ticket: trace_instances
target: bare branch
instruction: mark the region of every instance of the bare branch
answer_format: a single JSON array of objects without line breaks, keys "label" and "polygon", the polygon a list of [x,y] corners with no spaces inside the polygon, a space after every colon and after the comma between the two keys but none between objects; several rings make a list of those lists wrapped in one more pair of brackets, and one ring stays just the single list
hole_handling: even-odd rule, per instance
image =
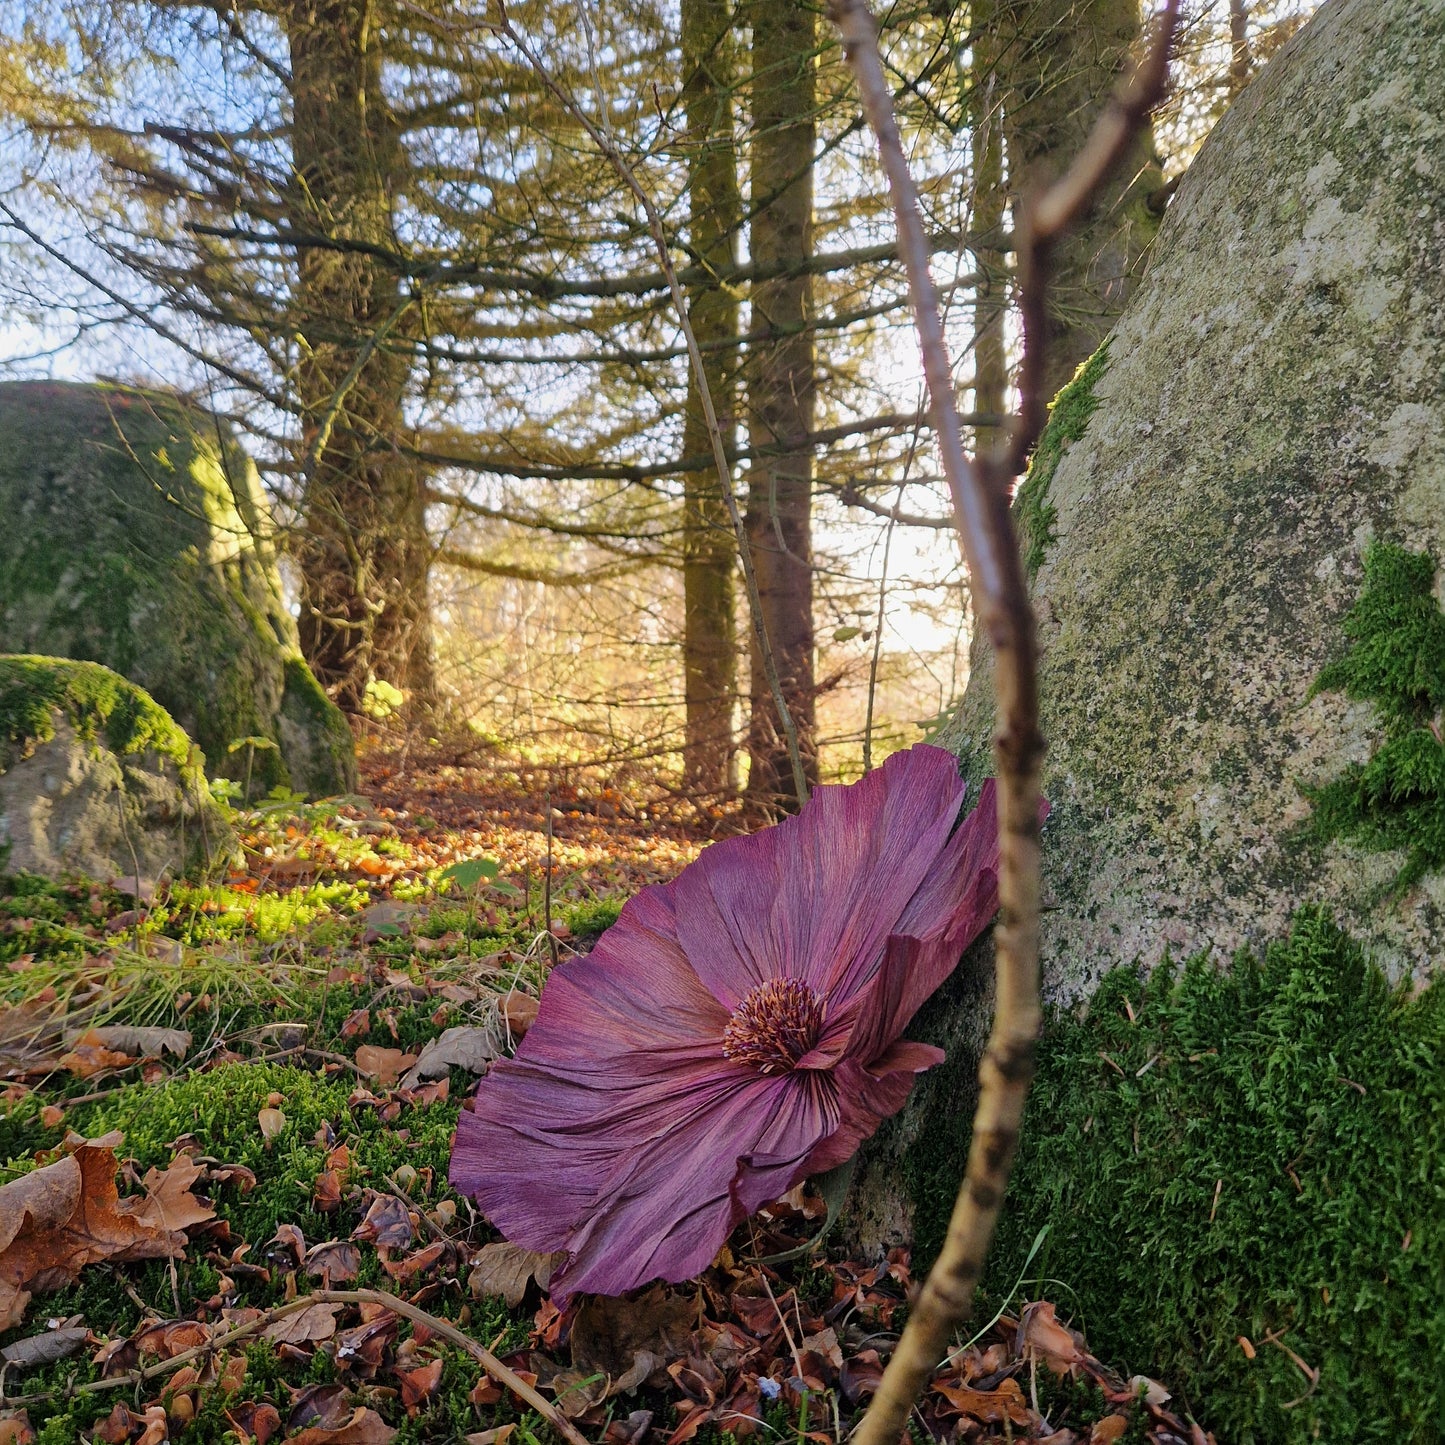
[{"label": "bare branch", "polygon": [[[1039,771],[1045,744],[1038,725],[1035,629],[1002,475],[978,467],[966,455],[917,193],[901,142],[879,56],[877,25],[864,0],[833,0],[829,8],[856,76],[865,113],[875,132],[893,201],[943,467],[948,480],[978,616],[996,652],[997,729],[994,746],[999,802],[999,920],[995,933],[997,996],[993,1027],[980,1067],[980,1089],[967,1167],[940,1256],[924,1284],[871,1406],[854,1437],[859,1445],[897,1445],[913,1405],[945,1352],[951,1332],[969,1313],[1001,1208],[1034,1064],[1034,1046],[1039,1024]],[[1030,232],[1037,262],[1077,215],[1151,109],[1165,70],[1176,0],[1171,0],[1159,45],[1097,125],[1077,162],[1046,196]],[[1035,436],[1027,397],[1014,442]],[[1036,300],[1043,296],[1045,268],[1038,266]],[[1025,356],[1025,370],[1039,376],[1038,361]]]}]

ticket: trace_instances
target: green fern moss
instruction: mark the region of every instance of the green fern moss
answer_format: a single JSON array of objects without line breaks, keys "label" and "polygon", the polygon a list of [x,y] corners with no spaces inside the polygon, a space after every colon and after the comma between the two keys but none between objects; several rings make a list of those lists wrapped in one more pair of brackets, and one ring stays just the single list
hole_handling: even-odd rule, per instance
[{"label": "green fern moss", "polygon": [[[1244,954],[1223,974],[1199,957],[1177,974],[1116,970],[1091,1000],[1086,1017],[1055,1012],[1046,1028],[1023,1140],[990,1275],[995,1291],[1011,1285],[1040,1225],[1052,1227],[1026,1287],[1071,1309],[1098,1354],[1158,1374],[1226,1445],[1301,1445],[1318,1440],[1424,1445],[1445,1438],[1445,1016],[1445,987],[1437,983],[1413,998],[1395,989],[1323,912],[1306,910],[1261,963]],[[1286,1350],[1320,1372],[1314,1391]],[[943,1218],[919,1222],[937,1242]]]},{"label": "green fern moss", "polygon": [[1445,701],[1445,616],[1434,596],[1435,558],[1390,544],[1374,543],[1365,556],[1365,590],[1344,621],[1344,631],[1353,644],[1349,651],[1322,671],[1312,692],[1343,691],[1353,699],[1371,701],[1385,738],[1368,762],[1351,764],[1337,780],[1307,793],[1314,805],[1313,830],[1321,839],[1342,838],[1371,850],[1402,850],[1407,858],[1394,881],[1394,891],[1402,892],[1445,863],[1445,747],[1438,724]]}]

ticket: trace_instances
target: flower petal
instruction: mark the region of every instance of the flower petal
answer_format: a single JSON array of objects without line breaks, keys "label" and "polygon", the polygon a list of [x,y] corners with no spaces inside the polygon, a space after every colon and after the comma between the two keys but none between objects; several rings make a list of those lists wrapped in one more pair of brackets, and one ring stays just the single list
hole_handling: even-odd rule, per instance
[{"label": "flower petal", "polygon": [[800,814],[758,834],[713,844],[672,885],[679,941],[704,983],[731,1011],[757,985],[779,976],[800,978],[838,1009],[869,982],[881,961],[884,945],[910,900],[930,874],[957,818],[965,790],[952,754],[932,746],[920,745],[896,754],[854,786],[820,786]]},{"label": "flower petal", "polygon": [[461,1113],[451,1173],[454,1185],[470,1194],[510,1241],[538,1251],[567,1250],[571,1258],[553,1275],[550,1290],[559,1304],[580,1290],[618,1294],[654,1279],[684,1280],[707,1266],[738,1221],[798,1182],[808,1154],[839,1125],[840,1112],[832,1080],[816,1075],[763,1076],[750,1069],[704,1062],[620,1094],[584,1124],[536,1111],[539,1103],[552,1110],[570,1082],[524,1069],[505,1072],[488,1092],[487,1115]]},{"label": "flower petal", "polygon": [[910,1041],[900,1041],[887,1050],[873,1065],[865,1069],[853,1060],[847,1060],[833,1073],[842,1107],[838,1129],[811,1152],[805,1164],[806,1173],[813,1176],[837,1167],[852,1157],[862,1142],[873,1135],[882,1120],[895,1114],[905,1103],[918,1074],[944,1061],[943,1050]]}]

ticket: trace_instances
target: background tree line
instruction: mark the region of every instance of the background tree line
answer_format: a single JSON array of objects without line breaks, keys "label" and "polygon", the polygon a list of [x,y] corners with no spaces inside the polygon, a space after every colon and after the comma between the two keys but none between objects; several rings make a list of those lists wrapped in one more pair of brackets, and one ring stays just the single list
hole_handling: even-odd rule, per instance
[{"label": "background tree line", "polygon": [[[792,0],[640,0],[612,7],[439,5],[430,0],[269,0],[256,4],[120,0],[21,6],[9,0],[0,63],[10,123],[3,203],[9,298],[53,337],[62,301],[80,339],[146,333],[145,360],[244,426],[281,506],[308,661],[344,709],[360,711],[378,682],[401,690],[415,712],[445,705],[446,621],[466,618],[459,578],[502,579],[579,595],[617,586],[616,625],[658,638],[674,660],[667,686],[645,668],[635,698],[665,699],[668,722],[649,736],[661,751],[680,747],[688,791],[723,796],[737,788],[737,706],[745,706],[746,791],[760,804],[789,805],[786,741],[747,610],[760,616],[809,778],[818,776],[819,591],[874,607],[836,558],[844,515],[878,535],[941,523],[902,283],[881,183],[841,56],[818,8]],[[1010,225],[1020,192],[1075,151],[1142,31],[1137,0],[937,0],[884,14],[885,59],[925,200],[968,417],[985,443],[1009,412],[1013,339]],[[1122,164],[1057,262],[1049,385],[1060,386],[1107,332],[1136,279],[1170,192],[1175,177],[1216,113],[1299,18],[1298,7],[1252,13],[1239,2],[1192,18],[1175,107]],[[663,214],[744,519],[757,596],[741,595],[737,543],[677,321],[638,202],[581,121],[604,128]]]}]

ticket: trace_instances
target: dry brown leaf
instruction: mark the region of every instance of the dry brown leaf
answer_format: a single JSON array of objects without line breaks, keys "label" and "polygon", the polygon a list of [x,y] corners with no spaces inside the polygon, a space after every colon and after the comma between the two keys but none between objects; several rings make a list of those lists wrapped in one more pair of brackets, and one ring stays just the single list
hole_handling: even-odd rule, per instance
[{"label": "dry brown leaf", "polygon": [[147,1196],[138,1216],[147,1223],[173,1231],[180,1231],[215,1217],[215,1211],[208,1200],[200,1199],[192,1193],[192,1186],[205,1175],[205,1168],[188,1155],[180,1155],[163,1172],[152,1167],[141,1180]]},{"label": "dry brown leaf", "polygon": [[21,1410],[17,1412],[0,1414],[0,1445],[34,1445],[36,1436],[25,1411]]},{"label": "dry brown leaf", "polygon": [[329,1339],[335,1335],[337,1327],[336,1318],[339,1308],[336,1304],[318,1303],[276,1320],[262,1332],[264,1337],[278,1343],[303,1344]]},{"label": "dry brown leaf", "polygon": [[89,1333],[86,1327],[55,1328],[20,1340],[0,1350],[0,1360],[20,1373],[41,1366],[55,1363],[79,1351],[87,1340]]},{"label": "dry brown leaf", "polygon": [[425,1365],[408,1371],[396,1371],[401,1388],[401,1400],[409,1415],[414,1415],[421,1405],[433,1396],[439,1387],[443,1370],[443,1360],[437,1359]]},{"label": "dry brown leaf", "polygon": [[273,1404],[246,1401],[239,1403],[226,1410],[226,1416],[243,1440],[254,1439],[256,1445],[267,1445],[282,1430],[281,1416]]},{"label": "dry brown leaf", "polygon": [[516,1423],[509,1423],[495,1428],[471,1433],[465,1437],[466,1445],[506,1445],[517,1428]]},{"label": "dry brown leaf", "polygon": [[460,1067],[474,1074],[482,1074],[500,1052],[500,1042],[492,1029],[474,1026],[456,1026],[448,1029],[425,1045],[404,1080],[405,1086],[411,1088],[424,1081],[446,1077],[452,1067]]},{"label": "dry brown leaf", "polygon": [[388,1445],[398,1432],[387,1424],[376,1411],[363,1407],[357,1407],[349,1420],[337,1427],[312,1426],[289,1438],[286,1445]]},{"label": "dry brown leaf", "polygon": [[168,1439],[168,1423],[165,1410],[160,1404],[146,1406],[143,1418],[144,1428],[134,1445],[160,1445]]},{"label": "dry brown leaf", "polygon": [[570,1332],[572,1363],[579,1370],[620,1377],[633,1367],[638,1351],[646,1351],[668,1360],[687,1353],[696,1306],[687,1296],[673,1295],[657,1284],[634,1300],[599,1296],[585,1299],[577,1311]]},{"label": "dry brown leaf", "polygon": [[1054,1305],[1048,1302],[1041,1302],[1028,1307],[1024,1321],[1023,1352],[1026,1358],[1032,1356],[1043,1361],[1057,1374],[1067,1373],[1083,1363],[1088,1357],[1079,1337],[1056,1319]]},{"label": "dry brown leaf", "polygon": [[1105,1417],[1094,1424],[1090,1434],[1089,1445],[1107,1445],[1121,1438],[1128,1429],[1129,1421],[1127,1415],[1116,1413]]},{"label": "dry brown leaf", "polygon": [[514,989],[500,999],[499,1010],[513,1036],[519,1038],[525,1035],[537,1016],[540,1002],[532,996]]},{"label": "dry brown leaf", "polygon": [[113,1025],[92,1028],[79,1038],[69,1043],[69,1047],[76,1048],[83,1040],[120,1053],[156,1058],[168,1053],[184,1058],[192,1043],[192,1033],[181,1029],[158,1027]]},{"label": "dry brown leaf", "polygon": [[80,1078],[88,1078],[106,1071],[128,1067],[138,1061],[135,1056],[107,1047],[96,1029],[90,1029],[71,1043],[69,1050],[58,1059],[58,1065]]},{"label": "dry brown leaf", "polygon": [[376,1195],[365,1216],[352,1235],[352,1239],[389,1247],[404,1248],[411,1243],[414,1231],[409,1212],[402,1201],[391,1195]]},{"label": "dry brown leaf", "polygon": [[471,1294],[477,1298],[489,1295],[500,1296],[510,1309],[521,1305],[530,1281],[535,1278],[544,1292],[550,1280],[551,1272],[565,1255],[554,1253],[540,1254],[503,1241],[485,1245],[475,1259],[468,1281]]},{"label": "dry brown leaf", "polygon": [[182,1257],[185,1234],[167,1227],[158,1214],[194,1212],[199,1200],[187,1207],[179,1194],[168,1194],[166,1207],[155,1206],[152,1197],[119,1199],[116,1183],[116,1158],[111,1146],[93,1141],[80,1141],[68,1157],[0,1186],[0,1332],[19,1323],[31,1294],[56,1290],[74,1282],[85,1265],[102,1261],[123,1262],[149,1258]]},{"label": "dry brown leaf", "polygon": [[977,1391],[964,1386],[939,1382],[933,1386],[933,1391],[946,1399],[966,1418],[983,1423],[1002,1423],[1005,1419],[1017,1426],[1029,1425],[1032,1417],[1021,1388],[1015,1380],[1010,1378],[1002,1381],[998,1388],[988,1391]]},{"label": "dry brown leaf", "polygon": [[332,1240],[314,1246],[308,1251],[305,1268],[308,1275],[329,1280],[332,1284],[349,1282],[356,1278],[360,1270],[361,1258],[360,1252],[356,1245],[346,1241]]},{"label": "dry brown leaf", "polygon": [[417,1062],[417,1056],[394,1048],[384,1048],[371,1045],[361,1045],[356,1051],[355,1062],[358,1069],[364,1074],[375,1079],[382,1087],[390,1087],[397,1082],[402,1072]]}]

